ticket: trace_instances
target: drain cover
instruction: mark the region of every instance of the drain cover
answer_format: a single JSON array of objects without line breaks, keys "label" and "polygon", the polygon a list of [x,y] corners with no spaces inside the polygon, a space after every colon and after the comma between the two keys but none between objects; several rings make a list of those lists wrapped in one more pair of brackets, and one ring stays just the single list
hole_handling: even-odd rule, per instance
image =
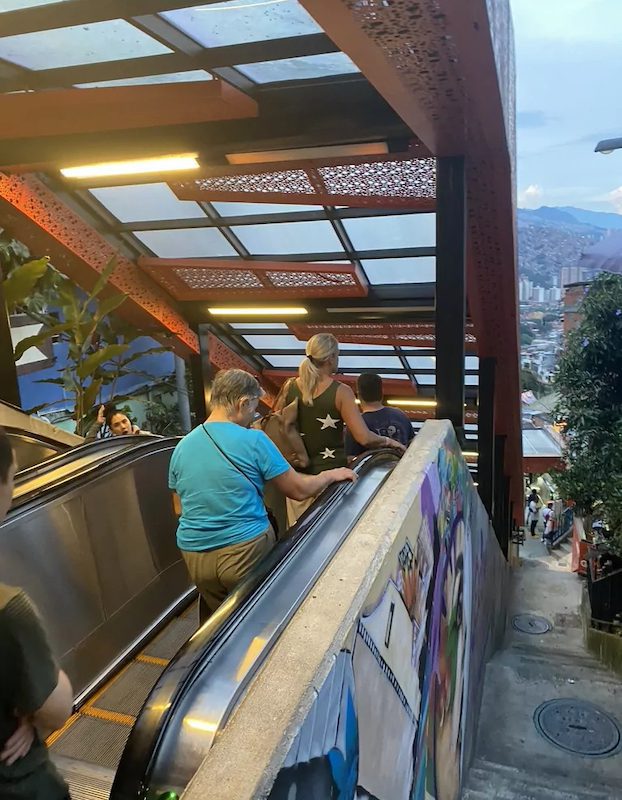
[{"label": "drain cover", "polygon": [[553,626],[546,618],[529,614],[520,614],[513,617],[512,621],[512,625],[515,630],[525,633],[539,635],[549,632]]},{"label": "drain cover", "polygon": [[618,724],[606,711],[588,702],[576,699],[555,699],[547,702],[538,707],[534,714],[534,722],[539,733],[550,742],[565,751],[594,758],[611,756],[618,752],[622,743],[621,734]]}]

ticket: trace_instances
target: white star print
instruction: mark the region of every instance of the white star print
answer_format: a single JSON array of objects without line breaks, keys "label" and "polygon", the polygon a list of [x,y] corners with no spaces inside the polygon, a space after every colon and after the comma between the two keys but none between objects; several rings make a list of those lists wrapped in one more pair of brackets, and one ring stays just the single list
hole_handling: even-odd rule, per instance
[{"label": "white star print", "polygon": [[325,418],[315,418],[323,424],[321,430],[325,429],[330,428],[336,429],[337,427],[338,419],[334,419],[333,420],[329,413]]},{"label": "white star print", "polygon": [[330,458],[335,458],[335,451],[336,450],[327,448],[319,454],[322,454],[323,460]]}]

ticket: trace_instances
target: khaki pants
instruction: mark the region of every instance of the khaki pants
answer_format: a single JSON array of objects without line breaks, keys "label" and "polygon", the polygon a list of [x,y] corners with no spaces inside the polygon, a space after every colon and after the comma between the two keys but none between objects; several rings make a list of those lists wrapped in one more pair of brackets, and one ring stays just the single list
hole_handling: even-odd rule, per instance
[{"label": "khaki pants", "polygon": [[199,616],[201,625],[216,610],[236,586],[247,574],[272,548],[276,542],[274,530],[271,525],[265,532],[252,540],[208,551],[181,551],[190,575],[200,594]]},{"label": "khaki pants", "polygon": [[308,508],[314,503],[318,496],[313,496],[301,501],[293,500],[289,498],[286,498],[287,515],[288,527],[292,527]]}]

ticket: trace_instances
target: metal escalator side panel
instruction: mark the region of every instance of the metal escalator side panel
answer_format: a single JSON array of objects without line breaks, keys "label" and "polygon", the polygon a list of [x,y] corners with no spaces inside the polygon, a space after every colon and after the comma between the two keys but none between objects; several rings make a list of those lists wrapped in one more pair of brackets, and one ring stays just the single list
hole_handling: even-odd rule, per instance
[{"label": "metal escalator side panel", "polygon": [[280,543],[192,639],[168,668],[148,698],[129,739],[113,785],[111,800],[157,796],[158,792],[183,789],[199,766],[212,742],[289,621],[358,520],[397,462],[395,454],[380,453],[364,457],[359,465],[360,478],[356,486],[342,485],[333,488],[301,522],[291,540]]},{"label": "metal escalator side panel", "polygon": [[37,465],[67,450],[68,446],[15,428],[5,427],[5,431],[8,435],[13,452],[17,470],[20,471]]},{"label": "metal escalator side panel", "polygon": [[187,594],[190,587],[187,572],[175,544],[176,519],[168,490],[168,465],[175,441],[160,440],[145,448],[135,448],[98,469],[71,481],[62,489],[9,515],[0,528],[0,580],[24,587],[42,615],[54,650],[68,674],[79,698],[87,693],[143,641],[145,632]]}]

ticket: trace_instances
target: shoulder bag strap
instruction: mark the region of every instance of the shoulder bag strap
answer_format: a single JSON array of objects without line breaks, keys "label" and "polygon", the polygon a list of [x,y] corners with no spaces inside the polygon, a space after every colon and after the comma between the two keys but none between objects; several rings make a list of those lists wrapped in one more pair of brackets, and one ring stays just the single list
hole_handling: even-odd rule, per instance
[{"label": "shoulder bag strap", "polygon": [[212,436],[208,431],[204,423],[201,425],[205,433],[215,446],[220,453],[253,487],[263,502],[263,495],[257,486],[235,462],[230,458],[227,455],[221,448]]}]

